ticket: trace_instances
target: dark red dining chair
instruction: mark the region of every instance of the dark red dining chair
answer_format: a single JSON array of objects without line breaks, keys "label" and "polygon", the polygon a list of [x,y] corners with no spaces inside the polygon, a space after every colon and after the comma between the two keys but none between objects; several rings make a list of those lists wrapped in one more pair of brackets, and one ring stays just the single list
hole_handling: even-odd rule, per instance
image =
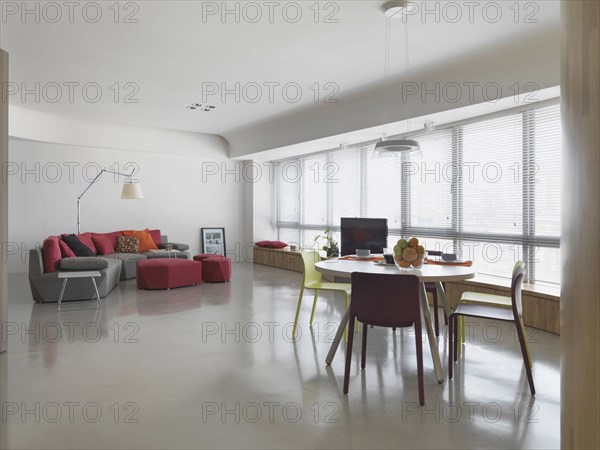
[{"label": "dark red dining chair", "polygon": [[[415,334],[419,399],[420,404],[424,406],[423,364],[421,312],[419,297],[419,281],[416,275],[373,274],[356,272],[351,275],[352,283],[352,298],[350,306],[348,337],[343,392],[348,393],[349,382],[355,322],[359,321],[366,325],[397,328],[415,326]],[[366,362],[367,326],[363,326],[361,368],[364,369]]]},{"label": "dark red dining chair", "polygon": [[513,273],[511,285],[511,309],[495,306],[490,306],[479,304],[471,304],[459,303],[449,318],[449,349],[448,353],[449,357],[449,379],[452,379],[454,362],[458,360],[458,317],[466,317],[482,318],[515,323],[514,324],[516,328],[530,389],[532,396],[535,396],[535,390],[527,344],[525,338],[524,327],[522,319],[522,300],[521,293],[524,276],[526,272],[523,262],[516,265]]}]

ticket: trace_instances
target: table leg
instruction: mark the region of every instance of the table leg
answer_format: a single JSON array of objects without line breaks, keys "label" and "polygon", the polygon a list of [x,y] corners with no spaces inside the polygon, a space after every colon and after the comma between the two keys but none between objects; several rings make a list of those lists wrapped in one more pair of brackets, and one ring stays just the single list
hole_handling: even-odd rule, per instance
[{"label": "table leg", "polygon": [[341,322],[335,335],[331,346],[326,359],[326,364],[330,366],[332,362],[343,336],[347,326],[349,317],[350,307],[350,301],[346,310],[342,317]]},{"label": "table leg", "polygon": [[441,282],[436,282],[436,286],[438,295],[441,299],[444,310],[446,314],[446,317],[449,317],[451,313],[446,293]]},{"label": "table leg", "polygon": [[60,310],[62,305],[62,301],[64,293],[68,279],[64,277],[58,301],[58,310]]},{"label": "table leg", "polygon": [[441,384],[444,382],[444,374],[436,339],[432,323],[430,309],[428,304],[426,291],[424,283],[420,283],[420,297],[421,307],[426,327],[430,350],[431,352],[438,383]]},{"label": "table leg", "polygon": [[96,295],[98,297],[96,297],[98,304],[99,307],[101,304],[99,293],[97,286],[97,284],[95,280],[95,277],[91,277],[95,289]]}]

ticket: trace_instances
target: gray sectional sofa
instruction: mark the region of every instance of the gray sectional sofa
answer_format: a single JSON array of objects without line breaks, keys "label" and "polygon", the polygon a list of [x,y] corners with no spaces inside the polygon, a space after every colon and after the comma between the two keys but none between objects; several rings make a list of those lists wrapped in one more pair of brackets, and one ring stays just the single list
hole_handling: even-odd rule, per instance
[{"label": "gray sectional sofa", "polygon": [[[91,257],[74,257],[61,259],[59,269],[53,272],[45,272],[44,268],[43,247],[37,247],[30,250],[29,267],[29,279],[33,300],[41,303],[58,301],[63,280],[58,278],[60,271],[89,270],[99,271],[101,276],[96,278],[99,293],[101,298],[107,296],[120,281],[135,278],[136,274],[136,262],[141,259],[174,257],[189,259],[191,255],[187,252],[189,245],[177,243],[169,243],[166,235],[161,235],[161,243],[158,248],[163,249],[168,242],[177,252],[155,251],[150,251],[138,254],[128,253],[116,253]],[[89,278],[75,278],[68,281],[62,301],[86,300],[95,298],[96,294],[92,283]]]}]

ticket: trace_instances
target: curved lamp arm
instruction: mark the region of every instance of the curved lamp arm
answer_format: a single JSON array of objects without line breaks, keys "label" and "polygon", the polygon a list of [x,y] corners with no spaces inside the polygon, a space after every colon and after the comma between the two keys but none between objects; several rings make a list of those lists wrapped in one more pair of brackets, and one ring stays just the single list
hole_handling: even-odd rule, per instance
[{"label": "curved lamp arm", "polygon": [[[85,189],[77,198],[77,231],[80,235],[80,207],[81,199],[87,192],[100,178],[105,172],[114,174],[115,175],[127,177],[125,181],[133,176],[134,172],[130,174],[126,174],[106,169],[102,169],[98,174],[89,184]],[[140,195],[136,198],[143,198],[140,190]]]}]

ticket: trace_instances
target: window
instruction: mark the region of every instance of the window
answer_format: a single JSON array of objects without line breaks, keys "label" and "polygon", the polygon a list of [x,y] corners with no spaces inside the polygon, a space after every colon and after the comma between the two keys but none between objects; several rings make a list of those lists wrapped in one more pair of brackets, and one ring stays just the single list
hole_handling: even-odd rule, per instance
[{"label": "window", "polygon": [[[373,144],[366,144],[292,160],[279,161],[277,192],[279,238],[308,247],[313,245],[312,238],[328,227],[339,232],[340,217],[382,217],[388,219],[390,240],[416,235],[428,244],[426,248],[458,253],[460,257],[473,260],[479,273],[509,277],[515,262],[522,259],[527,265],[527,282],[558,283],[560,272],[560,152],[561,140],[560,109],[557,101],[549,101],[537,107],[521,108],[490,116],[473,119],[418,136],[423,155],[422,160],[406,161],[395,158],[372,159]],[[301,173],[299,181],[291,175]]]}]

